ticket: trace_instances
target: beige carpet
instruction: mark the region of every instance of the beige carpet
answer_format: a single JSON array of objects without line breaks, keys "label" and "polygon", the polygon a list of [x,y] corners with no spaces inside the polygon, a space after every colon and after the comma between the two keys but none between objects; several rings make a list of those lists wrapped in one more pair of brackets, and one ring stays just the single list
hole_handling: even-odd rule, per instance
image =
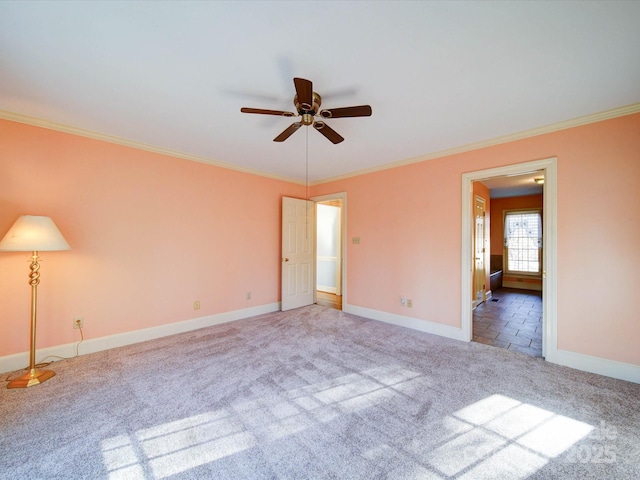
[{"label": "beige carpet", "polygon": [[0,389],[0,478],[7,479],[306,479],[542,479],[640,479],[640,386],[552,365],[533,357],[475,343],[463,343],[356,317],[330,308],[312,306],[285,313],[274,313],[60,362],[52,366],[57,375],[44,384],[24,390]]}]

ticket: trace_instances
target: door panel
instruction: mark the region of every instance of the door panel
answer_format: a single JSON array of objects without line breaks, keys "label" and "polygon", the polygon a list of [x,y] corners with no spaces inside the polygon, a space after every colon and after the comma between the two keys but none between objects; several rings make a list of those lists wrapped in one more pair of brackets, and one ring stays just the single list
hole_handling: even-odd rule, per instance
[{"label": "door panel", "polygon": [[283,197],[282,210],[282,287],[281,310],[283,311],[308,305],[313,304],[315,300],[314,281],[315,272],[314,251],[315,229],[315,207],[314,202],[298,199]]},{"label": "door panel", "polygon": [[486,278],[485,255],[486,250],[485,219],[486,208],[484,199],[476,195],[475,200],[475,231],[474,252],[475,256],[474,263],[474,299],[473,303],[474,307],[486,300]]}]

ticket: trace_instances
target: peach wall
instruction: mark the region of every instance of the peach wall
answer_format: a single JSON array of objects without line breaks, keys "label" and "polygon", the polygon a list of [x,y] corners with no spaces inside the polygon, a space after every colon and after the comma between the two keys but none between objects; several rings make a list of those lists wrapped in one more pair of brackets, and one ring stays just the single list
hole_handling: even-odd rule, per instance
[{"label": "peach wall", "polygon": [[[312,190],[313,196],[346,191],[347,195],[347,302],[352,305],[429,320],[459,327],[461,286],[459,277],[461,240],[460,236],[461,182],[454,165],[444,160],[439,159],[315,186]],[[413,308],[403,307],[400,302],[400,296],[413,299]],[[443,308],[442,299],[458,299]],[[352,244],[351,237],[360,237],[360,244]],[[450,232],[459,232],[454,238]],[[456,192],[455,196],[444,192]]]},{"label": "peach wall", "polygon": [[[72,328],[73,317],[84,316],[85,338],[95,338],[230,311],[278,302],[280,297],[280,225],[281,195],[303,196],[305,187],[289,183],[26,125],[0,120],[0,236],[4,234],[20,214],[51,215],[71,246],[70,252],[41,252],[41,282],[38,292],[38,348],[69,343],[78,340],[78,332]],[[28,254],[0,252],[0,356],[28,351],[29,317]],[[201,301],[201,310],[193,311],[194,300]],[[252,300],[246,300],[246,291],[252,291]]]},{"label": "peach wall", "polygon": [[[553,157],[558,157],[558,291],[557,320],[559,349],[632,364],[640,366],[640,315],[632,302],[640,288],[640,250],[637,246],[640,229],[640,113],[396,168],[321,184],[313,188],[313,196],[347,191],[347,237],[361,236],[361,244],[347,244],[347,303],[454,326],[461,326],[461,177],[462,173]],[[413,298],[414,308],[401,307],[398,299],[401,294]]]},{"label": "peach wall", "polygon": [[[70,323],[75,316],[83,316],[88,339],[279,301],[280,196],[303,196],[304,187],[52,131],[0,120],[0,229],[4,234],[17,216],[24,213],[50,215],[56,222],[73,248],[68,252],[43,252],[39,301],[38,348],[72,342],[78,338]],[[348,304],[459,327],[461,315],[461,173],[551,157],[558,157],[558,348],[640,366],[640,318],[632,301],[640,287],[640,220],[640,113],[499,145],[319,185],[312,188],[312,196],[347,191],[347,237],[360,236],[361,244],[347,244]],[[28,350],[28,254],[0,252],[0,356]],[[400,306],[400,295],[413,299],[413,309]],[[201,311],[193,312],[193,300],[202,301]],[[245,300],[246,290],[252,290],[252,301]]]}]

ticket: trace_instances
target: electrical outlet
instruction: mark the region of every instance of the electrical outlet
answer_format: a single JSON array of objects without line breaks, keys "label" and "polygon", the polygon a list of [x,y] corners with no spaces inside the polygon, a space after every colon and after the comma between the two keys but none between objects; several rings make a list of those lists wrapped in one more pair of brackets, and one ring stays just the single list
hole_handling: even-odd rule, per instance
[{"label": "electrical outlet", "polygon": [[412,299],[407,299],[407,307],[412,308],[413,306],[413,304]]},{"label": "electrical outlet", "polygon": [[200,302],[198,301],[194,301],[194,302],[193,306],[194,310],[199,310],[200,308]]},{"label": "electrical outlet", "polygon": [[246,295],[246,299],[249,300],[250,300],[252,295],[251,292],[247,292]]},{"label": "electrical outlet", "polygon": [[402,306],[406,306],[406,298],[402,296],[400,299],[400,302]]},{"label": "electrical outlet", "polygon": [[78,329],[83,328],[83,317],[75,317],[73,321],[73,327],[74,329]]}]

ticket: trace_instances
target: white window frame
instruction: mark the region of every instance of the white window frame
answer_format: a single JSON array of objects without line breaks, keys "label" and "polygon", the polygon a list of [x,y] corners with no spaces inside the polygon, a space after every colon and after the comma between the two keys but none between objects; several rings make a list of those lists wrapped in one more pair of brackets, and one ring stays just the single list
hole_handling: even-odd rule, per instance
[{"label": "white window frame", "polygon": [[[542,250],[542,246],[538,247],[538,272],[532,272],[517,270],[513,270],[509,269],[509,250],[505,243],[503,246],[503,269],[506,275],[507,274],[519,276],[534,277],[540,278],[543,271],[542,258],[543,260]],[[506,228],[508,215],[532,213],[537,213],[540,217],[540,224],[542,225],[543,214],[541,208],[523,208],[519,209],[515,209],[505,210],[503,213],[503,233]],[[540,232],[540,236],[542,237],[542,232]]]}]

